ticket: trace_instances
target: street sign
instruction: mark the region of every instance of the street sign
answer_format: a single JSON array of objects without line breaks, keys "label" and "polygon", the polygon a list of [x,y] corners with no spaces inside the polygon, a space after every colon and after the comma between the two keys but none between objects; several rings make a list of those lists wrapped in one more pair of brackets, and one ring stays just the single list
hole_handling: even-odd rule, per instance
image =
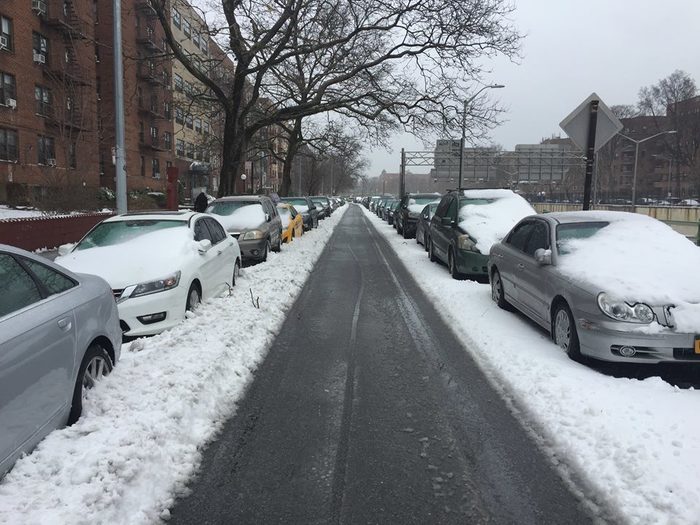
[{"label": "street sign", "polygon": [[597,117],[596,122],[594,151],[598,150],[623,128],[623,124],[603,102],[595,92],[588,97],[581,104],[560,123],[560,126],[577,146],[585,152],[587,148],[587,142],[589,135],[589,126],[592,101],[598,101]]}]

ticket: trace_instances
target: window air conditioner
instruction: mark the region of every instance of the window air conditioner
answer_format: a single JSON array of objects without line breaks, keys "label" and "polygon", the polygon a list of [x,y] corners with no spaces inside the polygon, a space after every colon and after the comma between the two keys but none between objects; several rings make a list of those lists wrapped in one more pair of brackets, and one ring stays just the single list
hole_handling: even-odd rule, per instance
[{"label": "window air conditioner", "polygon": [[36,64],[37,63],[45,64],[46,60],[45,54],[33,52],[33,60]]},{"label": "window air conditioner", "polygon": [[43,0],[32,0],[32,10],[36,12],[37,12],[38,15],[42,15],[46,14],[46,2]]},{"label": "window air conditioner", "polygon": [[9,42],[7,37],[5,36],[0,36],[0,50],[3,49],[7,49],[9,46]]},{"label": "window air conditioner", "polygon": [[9,98],[5,100],[5,105],[11,108],[12,109],[16,109],[17,103],[16,99],[10,98]]},{"label": "window air conditioner", "polygon": [[46,165],[51,167],[55,167],[57,165],[56,163],[56,159],[52,158],[50,158],[46,160]]}]

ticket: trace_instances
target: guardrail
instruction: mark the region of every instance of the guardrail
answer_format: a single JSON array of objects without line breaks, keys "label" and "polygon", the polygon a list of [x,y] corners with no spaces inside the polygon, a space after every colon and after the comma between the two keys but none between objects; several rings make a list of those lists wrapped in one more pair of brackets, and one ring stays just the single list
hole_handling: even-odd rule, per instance
[{"label": "guardrail", "polygon": [[108,213],[94,213],[92,214],[85,214],[49,217],[39,217],[19,218],[0,220],[0,244],[7,244],[31,251],[46,248],[56,248],[62,244],[75,242],[79,240],[96,224],[114,214]]}]

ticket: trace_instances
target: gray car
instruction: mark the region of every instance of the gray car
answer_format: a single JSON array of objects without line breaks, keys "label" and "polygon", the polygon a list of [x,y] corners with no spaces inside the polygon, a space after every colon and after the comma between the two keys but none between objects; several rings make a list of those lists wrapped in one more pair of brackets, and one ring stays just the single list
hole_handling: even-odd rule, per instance
[{"label": "gray car", "polygon": [[302,214],[304,231],[308,231],[314,228],[318,227],[319,215],[319,210],[309,197],[299,196],[301,197],[285,197],[281,198],[281,201],[293,205],[298,212]]},{"label": "gray car", "polygon": [[[605,285],[597,285],[582,277],[572,278],[560,269],[566,257],[573,257],[567,248],[570,242],[590,239],[614,220],[619,221],[621,215],[630,215],[631,222],[637,214],[619,214],[609,220],[600,212],[564,212],[529,216],[519,222],[500,243],[494,244],[491,248],[488,265],[493,300],[503,309],[515,308],[549,331],[554,341],[573,359],[587,356],[606,361],[646,363],[696,361],[700,360],[700,341],[692,334],[677,331],[674,324],[671,304],[645,304],[644,290],[638,289],[638,301],[613,299]],[[643,261],[629,260],[627,268],[619,268],[619,272],[630,272]]]},{"label": "gray car", "polygon": [[217,216],[230,235],[237,239],[244,262],[266,262],[269,251],[281,252],[282,240],[282,226],[281,219],[275,205],[269,197],[251,195],[249,196],[232,196],[220,198],[213,201],[206,211]]},{"label": "gray car", "polygon": [[6,473],[22,453],[28,452],[52,430],[77,421],[81,414],[84,389],[92,387],[99,378],[109,373],[119,357],[122,337],[116,303],[109,285],[99,277],[73,273],[45,259],[25,251],[5,245],[0,245],[0,478]]}]

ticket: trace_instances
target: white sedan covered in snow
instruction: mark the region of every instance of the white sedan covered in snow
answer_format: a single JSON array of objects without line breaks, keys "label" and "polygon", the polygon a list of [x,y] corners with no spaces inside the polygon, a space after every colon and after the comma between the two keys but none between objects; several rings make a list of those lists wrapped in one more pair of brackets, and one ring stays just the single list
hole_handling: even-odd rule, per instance
[{"label": "white sedan covered in snow", "polygon": [[546,214],[527,217],[515,226],[502,242],[494,245],[490,251],[489,266],[493,300],[501,307],[513,306],[550,331],[555,342],[573,358],[585,355],[603,360],[648,363],[667,361],[700,361],[700,248],[658,220],[637,213],[585,211]]},{"label": "white sedan covered in snow", "polygon": [[60,255],[55,262],[74,272],[99,275],[109,283],[117,300],[121,327],[125,336],[139,336],[156,334],[177,324],[185,317],[185,311],[194,309],[202,299],[218,295],[233,285],[240,271],[241,255],[237,241],[226,233],[222,225],[211,215],[188,212],[145,212],[126,214],[110,218],[97,225],[75,246],[65,245],[58,250]]}]

